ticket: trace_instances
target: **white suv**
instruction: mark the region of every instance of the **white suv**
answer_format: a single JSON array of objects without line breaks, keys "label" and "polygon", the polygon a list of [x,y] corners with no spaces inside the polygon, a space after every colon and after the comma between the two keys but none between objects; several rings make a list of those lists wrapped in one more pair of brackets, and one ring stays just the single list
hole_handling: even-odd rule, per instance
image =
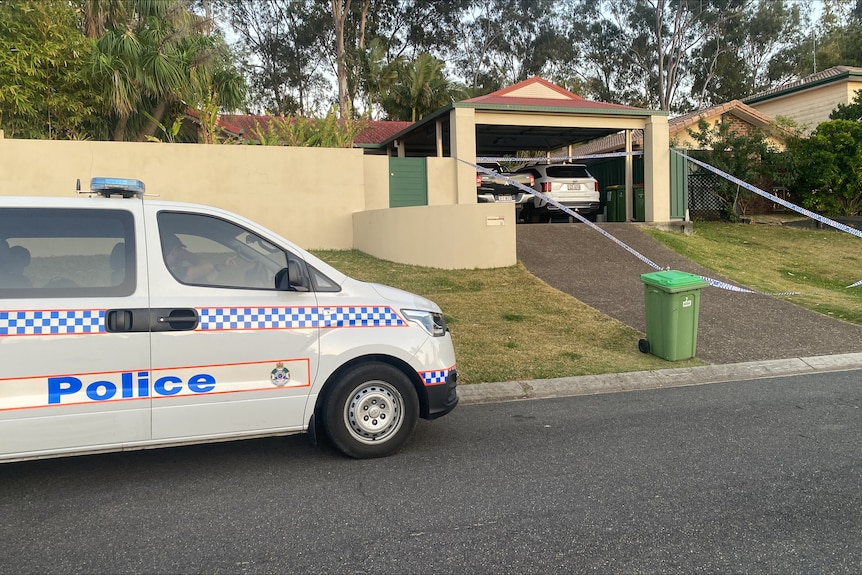
[{"label": "white suv", "polygon": [[419,418],[434,419],[451,411],[457,405],[455,357],[451,337],[439,306],[422,297],[389,287],[353,280],[285,239],[237,215],[208,206],[143,199],[144,185],[137,180],[95,179],[90,190],[104,197],[0,197],[0,346],[3,350],[0,391],[0,462],[306,432],[314,433],[319,425],[342,452],[355,458],[382,457],[396,451],[409,437]]},{"label": "white suv", "polygon": [[[517,172],[533,174],[535,189],[564,206],[578,212],[589,220],[594,222],[600,209],[600,195],[598,182],[589,172],[584,164],[558,163],[526,165]],[[556,213],[562,213],[558,207],[535,195],[525,203],[522,212],[522,219],[526,222],[548,221]]]}]

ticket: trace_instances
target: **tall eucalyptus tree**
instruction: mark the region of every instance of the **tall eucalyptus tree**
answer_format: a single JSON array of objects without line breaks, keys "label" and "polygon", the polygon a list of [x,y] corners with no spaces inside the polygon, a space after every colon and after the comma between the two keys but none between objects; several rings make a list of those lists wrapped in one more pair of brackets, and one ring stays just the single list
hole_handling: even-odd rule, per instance
[{"label": "tall eucalyptus tree", "polygon": [[[708,2],[696,0],[569,0],[569,11],[584,21],[601,24],[597,26],[576,26],[577,33],[573,36],[589,57],[581,61],[594,79],[605,79],[622,83],[605,86],[606,93],[621,93],[628,90],[627,97],[639,104],[665,110],[682,111],[692,106],[687,94],[692,72],[692,52],[706,40],[720,24],[743,9],[746,0],[715,0]],[[612,58],[624,72],[620,75],[607,73],[607,61],[603,60],[599,68],[604,74],[596,74],[595,65],[589,58],[597,55]],[[607,47],[600,52],[592,49],[595,33]]]},{"label": "tall eucalyptus tree", "polygon": [[328,46],[330,36],[331,19],[328,5],[322,0],[213,0],[216,13],[224,20],[242,54],[244,72],[249,81],[252,98],[250,104],[253,111],[285,115],[297,114],[306,115],[328,108],[331,101],[327,76],[330,65]]},{"label": "tall eucalyptus tree", "polygon": [[692,97],[698,107],[729,101],[747,96],[787,81],[794,77],[798,70],[797,64],[800,59],[799,47],[804,43],[803,19],[798,5],[788,0],[756,0],[748,4],[745,9],[730,12],[729,16],[715,22],[705,40],[692,51]]}]

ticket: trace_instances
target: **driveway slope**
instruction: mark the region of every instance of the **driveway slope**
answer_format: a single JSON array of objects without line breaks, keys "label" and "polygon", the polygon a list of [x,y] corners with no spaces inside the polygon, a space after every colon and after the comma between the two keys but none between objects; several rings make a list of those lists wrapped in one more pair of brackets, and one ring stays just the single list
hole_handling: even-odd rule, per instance
[{"label": "driveway slope", "polygon": [[[697,345],[697,357],[707,362],[721,364],[862,352],[862,327],[810,311],[778,298],[757,294],[745,294],[708,286],[702,290]],[[644,289],[639,274],[657,271],[587,225],[555,223],[535,225],[517,225],[517,255],[526,269],[550,285],[605,313],[641,331],[645,331]],[[605,223],[598,226],[660,266],[705,276],[732,283],[676,253],[642,231],[639,225],[628,223]]]}]

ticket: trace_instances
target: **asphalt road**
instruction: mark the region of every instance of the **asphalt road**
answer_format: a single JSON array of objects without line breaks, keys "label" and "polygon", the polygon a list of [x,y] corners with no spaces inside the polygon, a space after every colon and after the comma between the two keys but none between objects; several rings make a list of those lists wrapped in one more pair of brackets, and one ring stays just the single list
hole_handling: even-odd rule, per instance
[{"label": "asphalt road", "polygon": [[862,370],[685,387],[514,402],[465,405],[436,422],[421,422],[413,441],[400,453],[384,460],[356,461],[308,444],[304,436],[162,450],[0,465],[0,573],[449,573],[857,573],[862,563]]}]

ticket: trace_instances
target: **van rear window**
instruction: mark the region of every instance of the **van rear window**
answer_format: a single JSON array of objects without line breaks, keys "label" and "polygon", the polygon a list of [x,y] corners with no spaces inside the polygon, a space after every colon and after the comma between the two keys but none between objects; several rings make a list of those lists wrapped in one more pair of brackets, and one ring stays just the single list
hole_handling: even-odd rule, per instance
[{"label": "van rear window", "polygon": [[135,291],[135,265],[134,222],[132,213],[122,210],[57,209],[53,208],[0,208],[0,298],[26,298],[126,296]]}]

